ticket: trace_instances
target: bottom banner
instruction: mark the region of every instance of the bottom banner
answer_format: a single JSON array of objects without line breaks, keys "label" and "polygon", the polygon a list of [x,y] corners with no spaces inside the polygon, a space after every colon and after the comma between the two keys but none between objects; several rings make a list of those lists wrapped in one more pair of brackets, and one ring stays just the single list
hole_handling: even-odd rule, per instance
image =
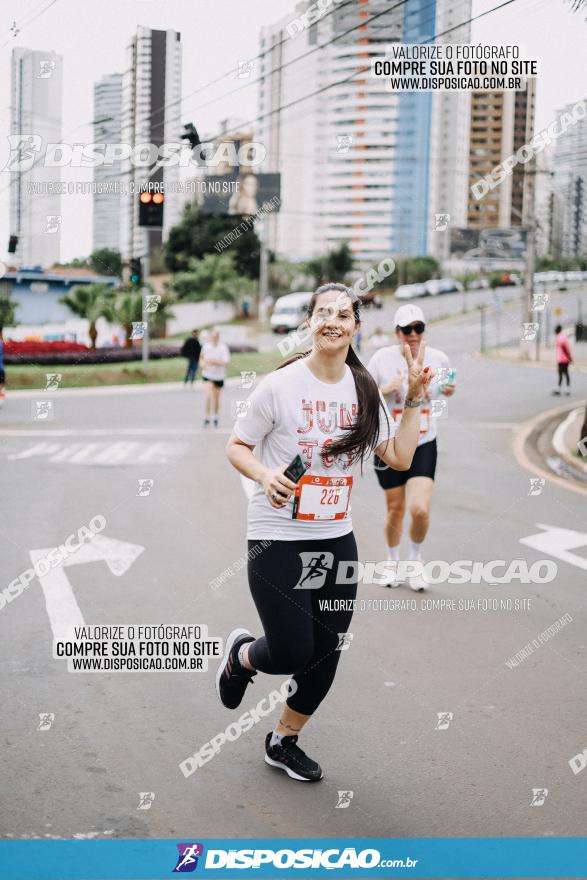
[{"label": "bottom banner", "polygon": [[42,841],[36,840],[0,841],[0,877],[4,880],[149,880],[185,874],[222,878],[250,877],[271,878],[353,877],[378,878],[503,878],[585,878],[587,874],[587,838],[546,838],[391,839],[379,838],[345,839],[237,839],[179,840]]}]

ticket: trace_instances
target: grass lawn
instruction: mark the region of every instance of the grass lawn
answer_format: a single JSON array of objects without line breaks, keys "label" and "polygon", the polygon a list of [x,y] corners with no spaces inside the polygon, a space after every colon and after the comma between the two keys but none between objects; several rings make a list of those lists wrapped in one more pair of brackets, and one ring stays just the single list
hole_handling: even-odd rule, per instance
[{"label": "grass lawn", "polygon": [[[150,361],[147,371],[143,371],[141,362],[97,365],[58,365],[22,366],[6,365],[6,390],[29,389],[46,389],[46,373],[62,373],[60,388],[182,381],[185,373],[186,363],[184,358],[179,357]],[[270,371],[283,361],[278,349],[267,352],[258,352],[236,353],[232,355],[227,373],[228,377],[240,375],[240,371],[253,371],[262,374]]]}]

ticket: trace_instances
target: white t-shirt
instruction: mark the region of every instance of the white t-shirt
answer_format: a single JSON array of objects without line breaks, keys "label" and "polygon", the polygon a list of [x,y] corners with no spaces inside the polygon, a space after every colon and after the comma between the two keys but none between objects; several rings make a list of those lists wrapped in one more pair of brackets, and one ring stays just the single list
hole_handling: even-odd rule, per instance
[{"label": "white t-shirt", "polygon": [[[395,423],[400,421],[403,410],[403,404],[408,390],[408,368],[407,363],[398,345],[379,349],[371,358],[368,367],[379,387],[384,386],[399,372],[402,378],[402,384],[399,392],[394,392],[384,396]],[[440,388],[442,380],[446,383],[446,374],[449,368],[449,360],[445,353],[432,347],[427,347],[424,361],[424,365],[436,371],[440,370],[441,374],[434,377],[424,396],[424,402],[420,410],[420,431],[419,446],[433,440],[437,434],[437,423],[438,419],[431,411],[431,401],[442,396]]]},{"label": "white t-shirt", "polygon": [[[219,381],[225,379],[226,373],[226,366],[230,359],[230,355],[229,350],[226,344],[221,342],[217,345],[207,341],[204,345],[201,352],[201,359],[204,359],[204,364],[202,372],[203,378]],[[218,361],[222,361],[223,365],[206,365],[206,359]]]},{"label": "white t-shirt", "polygon": [[[235,422],[234,431],[239,440],[256,447],[255,454],[264,465],[272,468],[289,463],[299,454],[307,468],[306,474],[333,477],[349,476],[358,468],[358,462],[350,463],[347,454],[325,462],[319,454],[323,446],[345,434],[340,425],[350,425],[357,414],[357,395],[351,368],[346,364],[344,377],[339,383],[326,383],[316,378],[304,360],[299,360],[266,376],[250,396],[247,414]],[[292,500],[279,510],[271,507],[261,486],[257,483],[249,503],[247,539],[277,540],[330,539],[349,533],[352,529],[350,505],[345,519],[324,521],[292,519]],[[394,436],[396,428],[389,414],[380,407],[380,434],[375,446]]]}]

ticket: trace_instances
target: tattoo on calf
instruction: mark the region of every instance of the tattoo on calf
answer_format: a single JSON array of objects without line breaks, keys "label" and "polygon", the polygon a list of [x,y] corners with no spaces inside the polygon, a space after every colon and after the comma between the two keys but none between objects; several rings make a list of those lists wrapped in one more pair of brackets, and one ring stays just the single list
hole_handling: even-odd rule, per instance
[{"label": "tattoo on calf", "polygon": [[285,723],[281,721],[278,723],[283,727],[296,733],[300,731],[301,729]]}]

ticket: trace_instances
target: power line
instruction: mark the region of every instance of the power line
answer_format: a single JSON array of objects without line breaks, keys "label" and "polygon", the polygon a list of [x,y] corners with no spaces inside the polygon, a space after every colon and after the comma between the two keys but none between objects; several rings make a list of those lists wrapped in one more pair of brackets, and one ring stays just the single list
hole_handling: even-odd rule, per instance
[{"label": "power line", "polygon": [[[235,68],[231,69],[218,77],[199,87],[186,95],[182,95],[177,99],[152,111],[150,117],[146,117],[151,121],[153,115],[171,107],[194,95],[198,94],[230,76],[234,74]],[[251,59],[246,60],[255,62],[262,59],[270,52],[287,42],[284,37],[280,42],[267,49],[262,51]],[[329,17],[338,11],[357,2],[354,0],[347,0],[333,8],[330,12],[326,13],[320,20],[321,21]]]},{"label": "power line", "polygon": [[[244,123],[239,124],[214,136],[210,140],[214,141],[225,135],[235,131],[242,130],[248,126],[302,103],[309,99],[338,86],[352,81],[369,70],[371,66],[364,66],[346,77],[324,86],[310,93],[258,116]],[[505,0],[501,4],[474,16],[424,40],[418,41],[418,44],[424,45],[469,25],[473,22],[512,4],[518,0]],[[115,179],[123,175],[123,171],[103,178],[103,181]],[[401,0],[397,5],[383,12],[387,13],[405,4],[408,0]],[[380,17],[383,13],[377,13],[375,17]],[[321,46],[328,45],[332,40]]]},{"label": "power line", "polygon": [[[375,14],[369,18],[324,42],[315,46],[303,54],[280,65],[270,72],[272,76],[293,64],[297,63],[320,49],[322,49],[336,42],[354,31],[359,29],[369,24],[384,15],[388,15],[400,7],[406,4],[409,0],[401,0],[396,5]],[[267,79],[264,75],[260,77],[234,89],[212,100],[191,109],[189,112],[193,113],[217,101],[236,93],[249,86]],[[284,40],[283,40],[271,47],[271,51],[273,51],[283,44]],[[435,0],[434,0],[424,8],[435,7]],[[415,14],[415,12],[407,13],[406,17]],[[338,9],[343,8],[342,4]],[[424,10],[418,10],[419,13]]]},{"label": "power line", "polygon": [[[346,77],[321,87],[306,95],[259,115],[248,121],[240,124],[218,134],[210,140],[216,140],[222,136],[246,127],[306,101],[335,87],[352,81],[369,70],[370,66],[364,66]],[[517,2],[517,0],[505,0],[501,4],[474,16],[424,40],[419,43],[423,45],[462,28],[486,16]],[[404,5],[408,0],[401,0],[397,5],[373,16],[369,21]],[[120,172],[109,177],[104,178],[103,181],[120,177],[124,173]],[[12,180],[0,192],[4,191],[12,186]],[[42,158],[42,157],[30,167],[29,172]],[[329,41],[321,46],[329,45]],[[53,4],[58,0],[52,0]]]},{"label": "power line", "polygon": [[[252,125],[255,121],[260,121],[282,111],[305,101],[334,87],[351,81],[369,70],[371,66],[366,66],[359,69],[351,75],[343,79],[326,86],[320,88],[306,95],[292,101],[288,104],[279,107],[260,115],[221,134],[228,134],[236,129],[241,129],[248,125]],[[504,0],[504,2],[497,6],[476,15],[467,20],[427,39],[417,43],[423,45],[444,36],[494,12],[512,4],[518,0]],[[215,137],[220,137],[220,134]]]},{"label": "power line", "polygon": [[[35,21],[59,0],[50,0],[47,6],[31,18],[30,21],[21,22],[21,27],[18,28],[15,36],[25,27],[27,27]],[[2,48],[10,43],[12,38],[10,38],[2,44]]]},{"label": "power line", "polygon": [[[336,36],[330,40],[319,46],[315,47],[307,53],[281,66],[287,66],[300,60],[315,51],[319,48],[323,48],[351,32],[396,9],[405,4],[408,0],[400,0],[400,2],[390,9],[383,10],[383,12],[378,13],[365,21],[341,34]],[[198,93],[209,86],[231,74],[234,71],[232,70],[223,75],[218,79],[211,82],[203,86],[186,96],[182,96],[175,101],[173,101],[154,110],[150,113],[147,119],[152,121],[155,115],[179,103],[187,97]],[[355,0],[345,0],[347,1],[325,15],[319,20],[324,20],[337,11],[355,2]],[[259,59],[285,42],[285,37],[283,40],[260,53],[254,60]],[[32,164],[30,168],[20,174],[25,174],[29,172],[44,158],[41,155],[38,160]],[[119,173],[103,178],[104,181],[112,179],[122,176],[123,171]],[[246,86],[240,87],[232,92],[226,93],[225,97],[235,91],[239,91],[244,88],[254,83],[247,83]],[[282,67],[274,69],[273,73],[277,73]],[[52,0],[49,5],[53,5],[58,0]],[[8,187],[12,186],[12,181],[10,181]],[[77,126],[74,131],[83,126]],[[3,188],[0,192],[2,192],[7,188]]]},{"label": "power line", "polygon": [[[374,15],[363,22],[332,38],[332,39],[285,63],[280,65],[270,72],[272,76],[292,64],[296,63],[321,48],[323,48],[335,42],[343,37],[382,16],[391,13],[409,1],[403,0],[401,2],[392,7]],[[184,112],[192,114],[201,109],[227,97],[251,85],[263,81],[269,77],[260,77],[255,80],[250,81],[242,86],[225,93],[212,100]],[[421,8],[410,11],[406,10],[405,20],[415,15],[420,15],[425,9],[433,9],[433,14],[424,20],[429,21],[435,19],[437,4],[436,0],[432,0],[432,2]],[[272,46],[272,50],[278,48],[283,44],[284,39]],[[461,0],[462,4],[468,2],[468,0]]]}]

